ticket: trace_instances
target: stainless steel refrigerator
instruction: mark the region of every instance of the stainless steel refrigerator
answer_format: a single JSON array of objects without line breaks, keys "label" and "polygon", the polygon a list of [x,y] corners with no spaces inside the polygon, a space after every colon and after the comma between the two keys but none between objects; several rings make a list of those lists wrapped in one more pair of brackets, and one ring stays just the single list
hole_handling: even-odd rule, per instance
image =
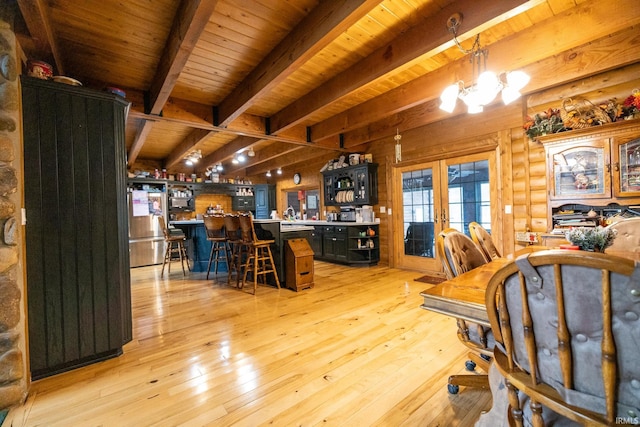
[{"label": "stainless steel refrigerator", "polygon": [[166,193],[162,192],[144,191],[139,190],[128,192],[129,218],[129,234],[130,266],[135,267],[158,264],[162,263],[165,248],[163,231],[160,227],[158,216],[164,217],[166,223],[167,218],[166,213],[167,204]]}]

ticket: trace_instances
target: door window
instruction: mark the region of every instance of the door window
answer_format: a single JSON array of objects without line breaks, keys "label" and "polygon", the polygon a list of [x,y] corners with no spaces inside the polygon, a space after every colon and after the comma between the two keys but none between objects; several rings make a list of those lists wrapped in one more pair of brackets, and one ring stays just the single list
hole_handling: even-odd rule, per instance
[{"label": "door window", "polygon": [[400,213],[394,217],[394,229],[403,231],[396,234],[394,238],[397,250],[394,264],[399,267],[434,271],[442,269],[440,260],[436,260],[435,245],[435,235],[445,228],[454,228],[469,235],[468,224],[474,220],[490,231],[492,226],[491,198],[496,196],[496,191],[491,191],[491,170],[494,170],[495,153],[489,152],[480,154],[400,167],[394,170],[394,187],[398,194],[402,194],[402,198],[394,202],[393,208]]}]

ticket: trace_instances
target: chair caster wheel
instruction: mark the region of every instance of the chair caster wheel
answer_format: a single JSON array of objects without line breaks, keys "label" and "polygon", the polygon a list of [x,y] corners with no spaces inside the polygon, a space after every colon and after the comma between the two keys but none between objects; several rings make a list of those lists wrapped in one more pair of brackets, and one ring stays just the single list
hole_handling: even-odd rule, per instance
[{"label": "chair caster wheel", "polygon": [[470,360],[469,360],[465,362],[465,369],[468,371],[474,371],[476,366],[476,363]]},{"label": "chair caster wheel", "polygon": [[457,394],[459,391],[459,386],[457,385],[448,384],[447,387],[449,393],[452,394]]},{"label": "chair caster wheel", "polygon": [[485,360],[489,362],[491,361],[491,356],[489,356],[484,354],[480,354],[480,357]]}]

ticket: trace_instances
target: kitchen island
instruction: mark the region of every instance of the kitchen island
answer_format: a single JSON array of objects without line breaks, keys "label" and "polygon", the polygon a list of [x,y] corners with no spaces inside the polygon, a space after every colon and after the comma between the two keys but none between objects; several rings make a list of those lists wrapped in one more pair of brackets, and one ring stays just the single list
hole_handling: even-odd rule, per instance
[{"label": "kitchen island", "polygon": [[[275,241],[271,248],[280,282],[285,284],[284,271],[284,246],[287,239],[306,238],[310,243],[314,227],[303,224],[291,223],[286,224],[278,220],[253,220],[254,227],[258,239],[271,240]],[[192,219],[188,220],[171,221],[170,225],[183,230],[187,239],[187,252],[194,272],[203,272],[207,270],[208,261],[211,249],[211,242],[207,238],[203,220]],[[218,272],[228,272],[227,267],[225,263],[219,263]]]},{"label": "kitchen island", "polygon": [[[350,265],[376,265],[380,260],[379,224],[374,222],[336,222],[320,220],[293,221],[260,219],[254,219],[254,226],[258,239],[275,239],[272,251],[279,279],[284,283],[284,257],[285,241],[289,239],[306,238],[314,252],[314,259]],[[212,243],[206,239],[206,233],[203,220],[170,221],[171,225],[183,230],[188,239],[187,248],[193,271],[198,272],[206,271]],[[223,262],[218,267],[218,272],[227,272],[227,266]]]}]

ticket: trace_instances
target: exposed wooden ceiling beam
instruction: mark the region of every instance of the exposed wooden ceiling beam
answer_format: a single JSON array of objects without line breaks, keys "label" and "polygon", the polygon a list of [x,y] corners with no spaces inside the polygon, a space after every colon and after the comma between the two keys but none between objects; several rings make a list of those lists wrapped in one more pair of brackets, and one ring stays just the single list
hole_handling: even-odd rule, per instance
[{"label": "exposed wooden ceiling beam", "polygon": [[199,168],[205,169],[207,167],[226,160],[234,156],[238,152],[256,143],[258,139],[248,136],[238,136],[237,138],[225,145],[220,149],[215,151],[202,159],[199,163],[200,164]]},{"label": "exposed wooden ceiling beam", "polygon": [[129,150],[127,158],[127,165],[132,166],[135,162],[137,158],[139,153],[143,146],[146,139],[151,131],[153,126],[155,122],[151,120],[142,120],[140,126],[138,127],[134,141]]},{"label": "exposed wooden ceiling beam", "polygon": [[319,2],[318,6],[311,11],[287,37],[278,44],[256,68],[248,75],[244,81],[237,85],[236,89],[220,103],[219,108],[220,125],[225,126],[234,120],[251,106],[255,99],[267,92],[283,81],[300,66],[361,18],[374,7],[379,4],[379,0],[334,0]]},{"label": "exposed wooden ceiling beam", "polygon": [[256,152],[256,156],[249,160],[250,164],[244,165],[234,165],[228,168],[229,173],[231,174],[243,170],[245,174],[247,170],[261,170],[265,172],[270,169],[270,166],[277,158],[279,163],[282,156],[296,152],[300,152],[305,149],[303,146],[287,144],[275,143]]},{"label": "exposed wooden ceiling beam", "polygon": [[44,0],[18,0],[19,7],[33,41],[38,51],[47,56],[52,56],[54,60],[57,74],[64,75],[65,65],[63,61],[52,30],[47,12],[47,8],[44,3]]},{"label": "exposed wooden ceiling beam", "polygon": [[172,91],[183,68],[215,8],[217,0],[182,0],[175,19],[168,39],[150,88],[150,114],[160,114]]},{"label": "exposed wooden ceiling beam", "polygon": [[[640,62],[640,40],[637,36],[640,32],[640,23],[616,33],[568,50],[521,68],[531,76],[531,80],[522,93],[531,93],[571,81],[566,76],[572,76],[572,80],[578,80],[616,68]],[[398,127],[402,130],[412,129],[454,116],[439,109],[439,100],[437,98],[377,121],[344,134],[344,144],[347,149],[367,141],[373,141],[394,135]],[[465,114],[464,108],[455,110],[460,114]],[[456,67],[455,63],[448,67]],[[561,69],[563,73],[557,73]]]},{"label": "exposed wooden ceiling beam", "polygon": [[539,1],[514,0],[482,2],[474,0],[460,0],[449,5],[430,18],[423,21],[348,69],[332,78],[319,87],[300,98],[271,117],[272,132],[277,133],[301,122],[312,114],[360,88],[394,70],[408,67],[421,56],[440,52],[454,45],[453,39],[446,26],[447,19],[454,13],[463,12],[464,16],[459,32],[459,41],[472,36],[477,32],[488,27],[497,19],[519,7],[534,7]]},{"label": "exposed wooden ceiling beam", "polygon": [[281,168],[285,168],[295,164],[299,164],[317,159],[320,156],[326,156],[331,159],[332,153],[318,148],[308,147],[298,147],[296,150],[280,156],[269,161],[247,167],[246,172],[246,176],[253,176],[265,173],[267,170],[274,171],[279,167]]}]

